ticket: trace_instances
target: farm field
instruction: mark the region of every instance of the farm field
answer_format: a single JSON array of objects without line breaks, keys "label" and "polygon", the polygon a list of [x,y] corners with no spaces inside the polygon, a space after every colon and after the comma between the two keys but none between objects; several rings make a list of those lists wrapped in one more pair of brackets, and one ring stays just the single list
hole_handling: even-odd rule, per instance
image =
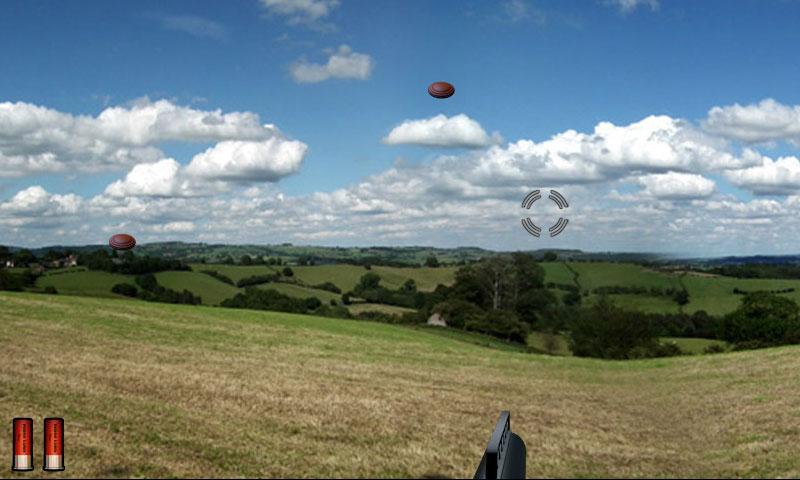
[{"label": "farm field", "polygon": [[170,271],[155,274],[156,278],[161,286],[180,292],[185,289],[191,292],[195,295],[201,297],[203,305],[218,305],[224,300],[232,297],[242,290],[220,281],[208,275],[202,273],[191,271]]},{"label": "farm field", "polygon": [[413,312],[416,310],[397,306],[380,304],[370,303],[353,303],[347,307],[351,313],[356,314],[368,311],[375,311],[395,315],[401,315],[409,312]]},{"label": "farm field", "polygon": [[[718,345],[727,349],[728,346],[726,342],[719,340],[696,338],[668,337],[662,337],[658,340],[662,342],[673,342],[677,344],[684,353],[692,355],[702,354],[705,348],[712,345]],[[539,332],[532,332],[528,337],[527,341],[528,345],[540,351],[550,353],[545,340],[546,334]],[[571,356],[568,338],[564,335],[555,335],[554,342],[555,347],[552,352],[553,355]]]},{"label": "farm field", "polygon": [[292,284],[276,282],[272,282],[270,283],[258,285],[257,288],[275,290],[287,296],[304,299],[311,297],[316,297],[325,304],[327,304],[332,300],[339,302],[342,295],[323,290],[310,288]]},{"label": "farm field", "polygon": [[[38,423],[44,415],[64,416],[68,442],[68,470],[58,476],[90,477],[257,476],[411,477],[472,475],[500,410],[511,409],[513,429],[528,443],[528,475],[546,477],[628,476],[727,477],[799,477],[796,441],[800,432],[800,398],[795,393],[800,380],[800,347],[790,347],[712,355],[620,362],[538,355],[483,347],[431,331],[374,323],[285,314],[116,300],[0,292],[0,390],[3,394],[0,411],[4,417],[31,416]],[[0,435],[0,451],[10,452],[12,438]]]},{"label": "farm field", "polygon": [[122,283],[135,284],[133,276],[96,271],[79,270],[72,272],[44,275],[37,280],[37,286],[42,288],[50,286],[55,287],[59,294],[101,297],[124,298],[120,295],[115,294],[110,291],[115,284]]}]

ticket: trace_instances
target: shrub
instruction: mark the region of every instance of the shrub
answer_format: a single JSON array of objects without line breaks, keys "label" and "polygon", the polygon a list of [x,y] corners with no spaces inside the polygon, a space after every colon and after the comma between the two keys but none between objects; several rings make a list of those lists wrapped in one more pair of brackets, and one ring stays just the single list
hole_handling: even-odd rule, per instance
[{"label": "shrub", "polygon": [[746,295],[738,309],[723,318],[721,328],[721,337],[729,342],[742,345],[742,348],[757,348],[761,346],[777,345],[797,341],[799,336],[796,332],[800,331],[800,308],[793,300],[766,292],[757,292]]},{"label": "shrub", "polygon": [[650,321],[636,313],[623,310],[614,305],[606,297],[602,297],[592,308],[580,312],[569,324],[570,332],[570,348],[575,356],[613,359],[642,358],[648,356],[655,356],[660,352],[654,329]]},{"label": "shrub", "polygon": [[231,285],[236,285],[232,279],[225,275],[213,270],[202,270],[201,273],[208,275],[218,280]]},{"label": "shrub", "polygon": [[725,347],[719,344],[711,344],[704,348],[703,353],[706,354],[714,354],[726,352]]},{"label": "shrub", "polygon": [[43,292],[46,294],[58,294],[57,289],[53,286],[48,286],[46,287],[45,287]]},{"label": "shrub", "polygon": [[121,283],[113,286],[112,288],[112,292],[118,294],[123,295],[129,297],[136,297],[138,293],[138,289],[133,285],[125,283]]},{"label": "shrub", "polygon": [[319,284],[313,286],[313,288],[324,290],[339,294],[342,293],[340,288],[333,283],[329,281]]},{"label": "shrub", "polygon": [[293,270],[289,267],[287,265],[282,271],[282,275],[288,277],[292,277],[295,275],[294,274]]},{"label": "shrub", "polygon": [[438,313],[444,318],[449,327],[463,329],[467,323],[481,320],[485,313],[482,309],[471,303],[460,299],[451,299],[436,305],[432,308],[431,313]]},{"label": "shrub", "polygon": [[237,287],[242,288],[262,284],[273,282],[280,280],[281,275],[277,273],[271,273],[273,274],[256,275],[244,278],[239,280],[236,284]]},{"label": "shrub", "polygon": [[530,331],[528,325],[518,320],[514,312],[498,310],[493,310],[478,319],[468,321],[465,326],[466,330],[487,334],[495,337],[519,343],[526,344],[528,335]]}]

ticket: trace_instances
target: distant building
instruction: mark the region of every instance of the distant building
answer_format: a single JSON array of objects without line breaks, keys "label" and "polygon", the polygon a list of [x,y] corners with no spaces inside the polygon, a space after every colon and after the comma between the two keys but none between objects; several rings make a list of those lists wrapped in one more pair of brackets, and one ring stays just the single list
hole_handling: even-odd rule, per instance
[{"label": "distant building", "polygon": [[14,260],[10,259],[8,260],[6,260],[5,265],[6,268],[13,268],[15,267],[15,263]]},{"label": "distant building", "polygon": [[433,313],[435,314],[431,315],[427,321],[427,324],[430,325],[436,326],[447,327],[447,324],[444,318],[438,313]]},{"label": "distant building", "polygon": [[66,268],[73,267],[77,266],[77,262],[78,258],[74,253],[72,255],[49,262],[47,266],[51,268]]}]

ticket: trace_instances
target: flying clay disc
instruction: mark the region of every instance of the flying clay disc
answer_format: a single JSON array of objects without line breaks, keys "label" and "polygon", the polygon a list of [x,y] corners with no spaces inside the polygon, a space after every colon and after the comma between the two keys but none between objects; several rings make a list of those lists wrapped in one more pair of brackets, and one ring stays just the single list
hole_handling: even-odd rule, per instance
[{"label": "flying clay disc", "polygon": [[116,234],[111,237],[109,241],[109,245],[112,249],[117,250],[129,250],[135,247],[136,242],[135,238],[130,235],[126,234]]},{"label": "flying clay disc", "polygon": [[436,98],[442,99],[451,97],[454,94],[455,90],[454,86],[452,84],[445,82],[433,82],[428,88],[428,93],[432,96]]}]

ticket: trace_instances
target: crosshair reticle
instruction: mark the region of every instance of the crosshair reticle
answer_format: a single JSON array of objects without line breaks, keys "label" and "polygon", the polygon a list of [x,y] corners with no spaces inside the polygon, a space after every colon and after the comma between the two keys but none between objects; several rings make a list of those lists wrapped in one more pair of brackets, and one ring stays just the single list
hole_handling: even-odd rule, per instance
[{"label": "crosshair reticle", "polygon": [[[541,235],[542,229],[533,222],[529,216],[521,220],[523,228],[532,236],[537,237]],[[551,238],[563,232],[569,222],[567,218],[559,217],[555,224],[548,228]],[[570,207],[564,196],[555,190],[551,190],[548,198],[554,202],[560,210]],[[534,203],[542,197],[540,190],[533,190],[522,200],[522,207],[529,210]]]}]

